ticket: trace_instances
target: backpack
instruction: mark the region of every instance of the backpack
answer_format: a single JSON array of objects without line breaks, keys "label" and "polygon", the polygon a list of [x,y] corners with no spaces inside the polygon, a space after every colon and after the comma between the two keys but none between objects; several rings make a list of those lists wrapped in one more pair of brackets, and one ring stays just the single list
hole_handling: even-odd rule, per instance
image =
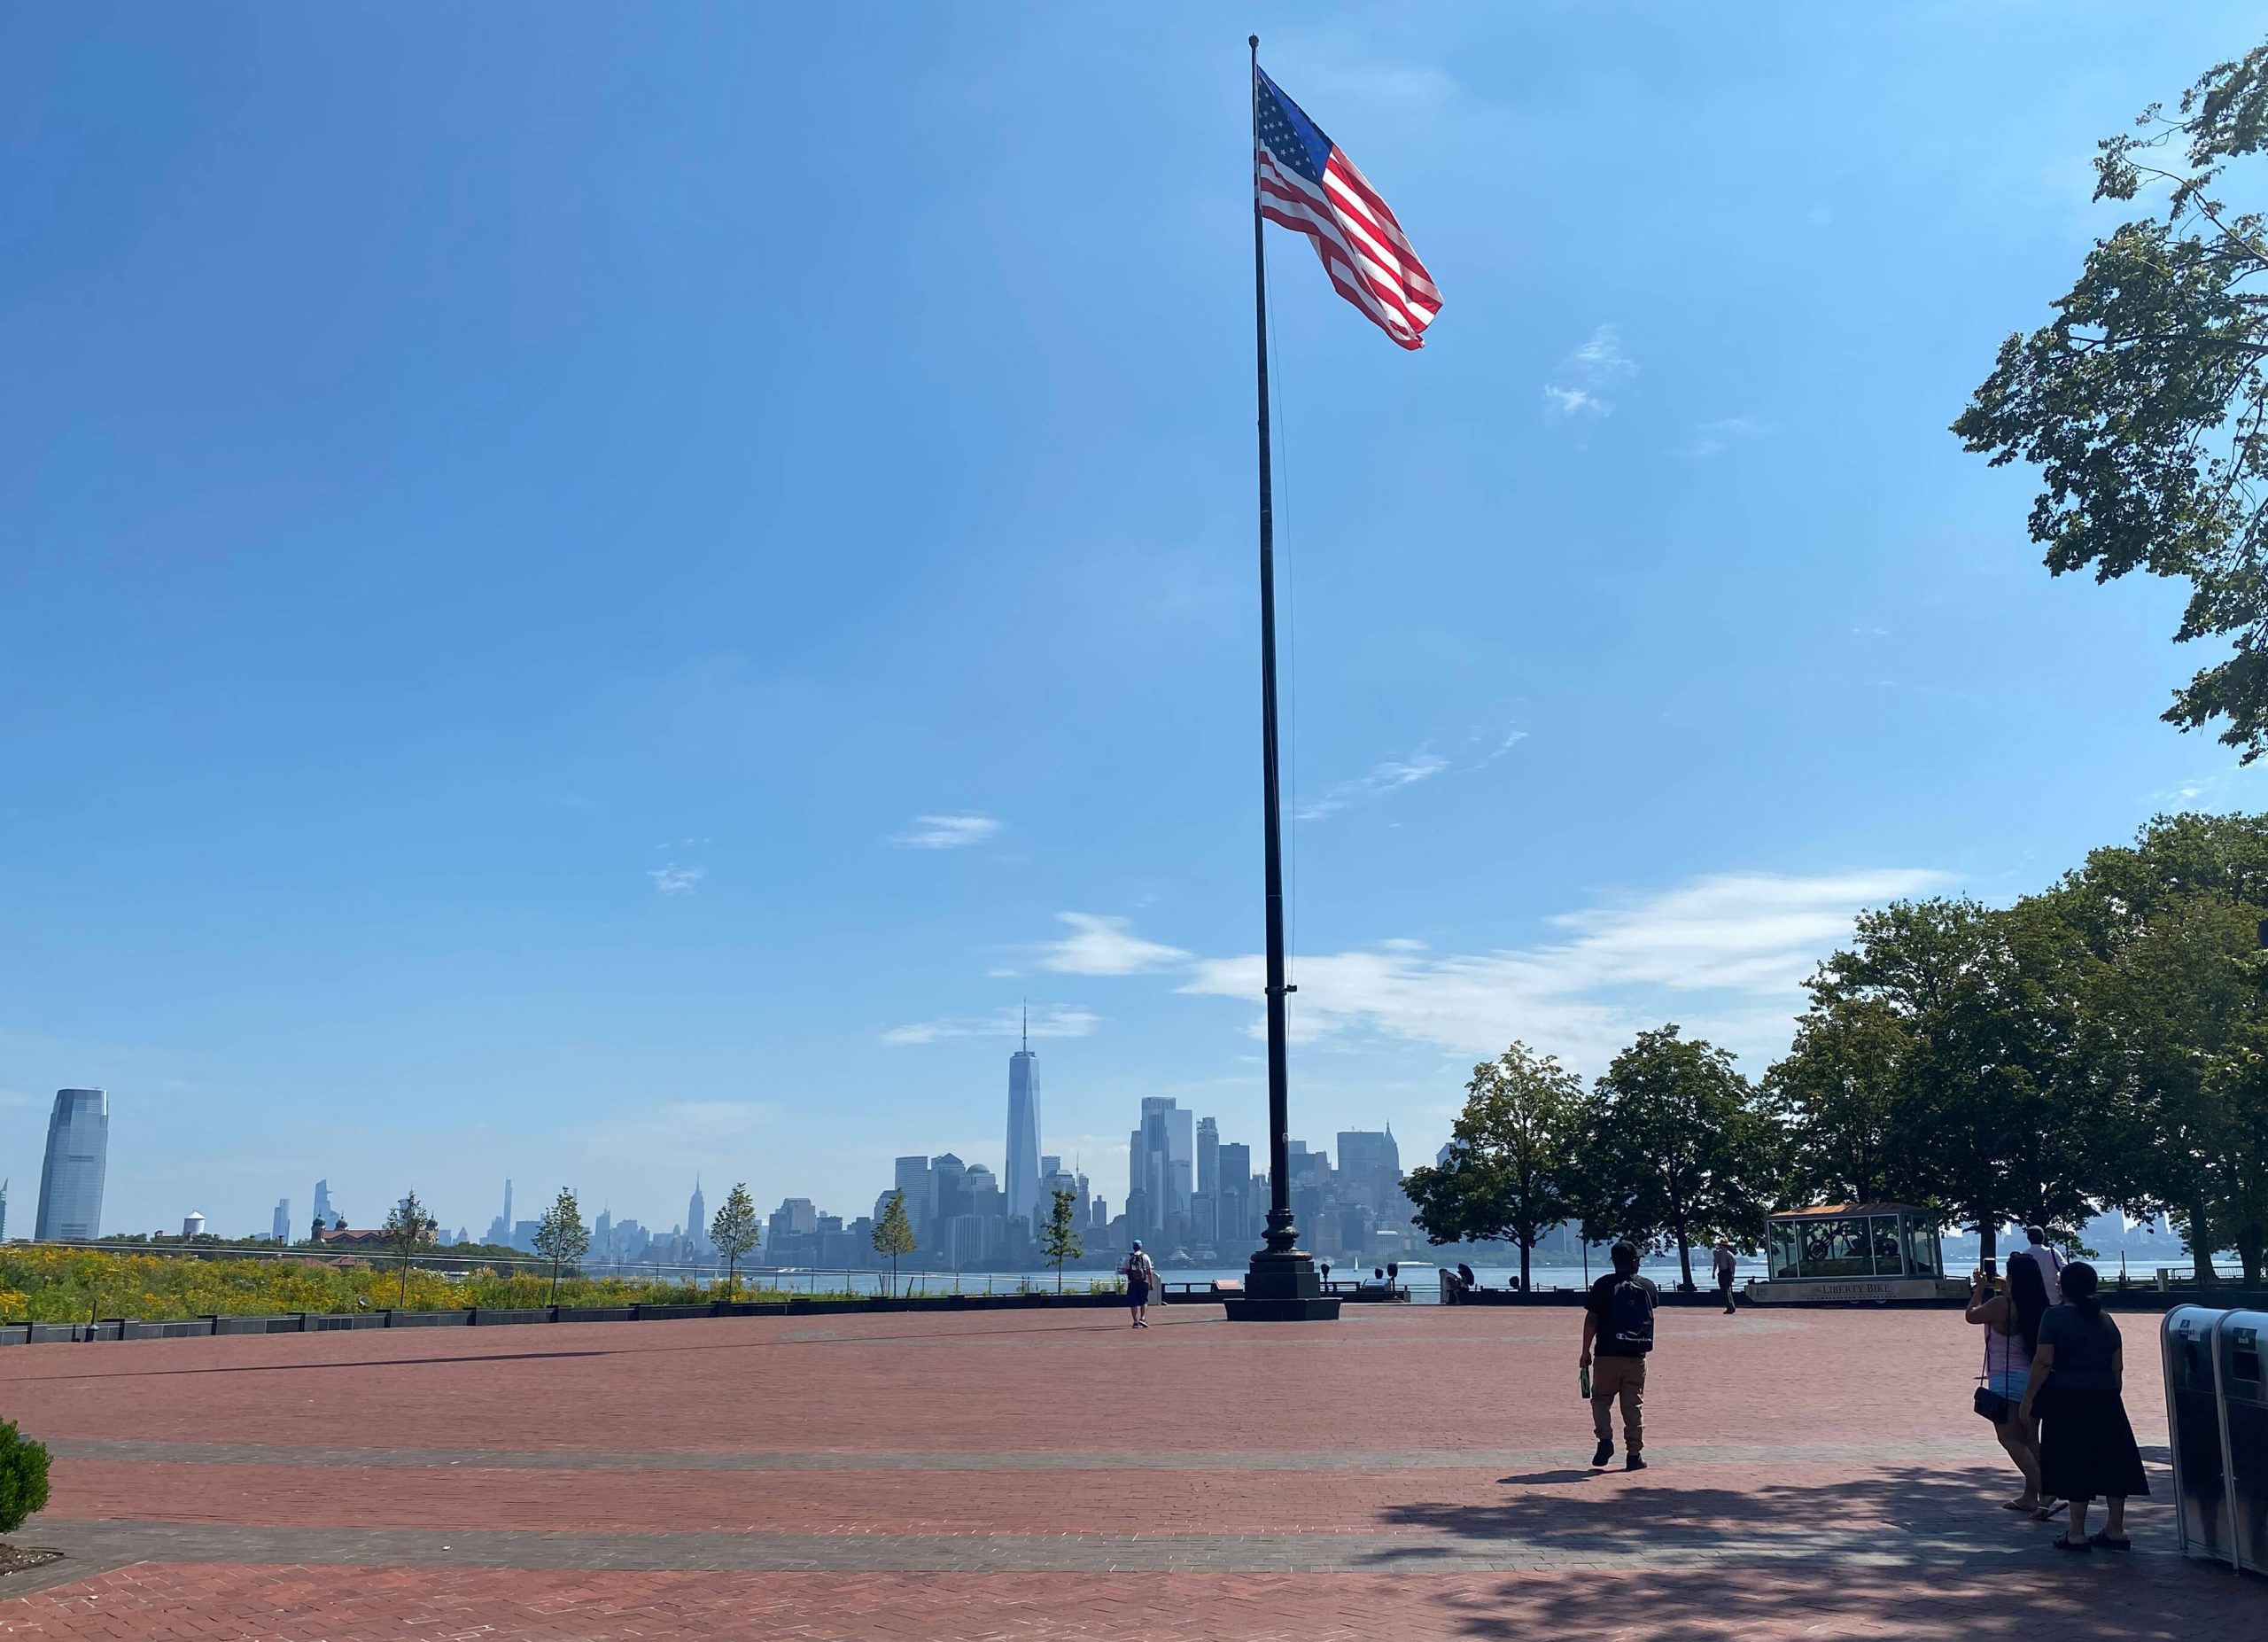
[{"label": "backpack", "polygon": [[1641,1280],[1632,1278],[1620,1280],[1610,1292],[1604,1344],[1612,1354],[1641,1355],[1650,1352],[1654,1342],[1655,1296]]}]

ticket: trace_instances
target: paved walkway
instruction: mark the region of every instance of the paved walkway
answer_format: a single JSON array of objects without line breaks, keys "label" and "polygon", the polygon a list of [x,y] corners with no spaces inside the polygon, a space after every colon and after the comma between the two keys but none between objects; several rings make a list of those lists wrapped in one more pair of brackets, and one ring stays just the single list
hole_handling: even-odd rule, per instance
[{"label": "paved walkway", "polygon": [[1709,1642],[1742,1638],[2268,1638],[2268,1585],[2177,1559],[2163,1500],[2164,1425],[2149,1319],[2130,1319],[2130,1405],[2161,1498],[2135,1507],[2132,1556],[2055,1557],[2043,1529],[1996,1508],[2016,1482],[1968,1402],[1977,1335],[1946,1312],[1666,1313],[1649,1409],[1651,1470],[1594,1473],[1574,1378],[1574,1312],[1353,1307],[1337,1327],[1229,1326],[1211,1307],[1169,1312],[1140,1335],[1091,1313],[869,1317],[192,1340],[0,1350],[0,1405],[55,1450],[52,1506],[17,1537],[67,1559],[0,1582],[0,1638],[522,1638],[575,1642],[677,1637],[1034,1638],[1522,1637]]}]

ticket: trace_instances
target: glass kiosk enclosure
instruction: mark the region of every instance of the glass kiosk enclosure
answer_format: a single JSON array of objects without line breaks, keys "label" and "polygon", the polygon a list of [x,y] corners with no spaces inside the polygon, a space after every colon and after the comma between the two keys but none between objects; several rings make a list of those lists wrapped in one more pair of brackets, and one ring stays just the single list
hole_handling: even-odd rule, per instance
[{"label": "glass kiosk enclosure", "polygon": [[1967,1284],[1946,1275],[1941,1257],[1939,1216],[1934,1211],[1902,1203],[1822,1205],[1769,1215],[1767,1223],[1767,1277],[1746,1285],[1746,1296],[1754,1303],[1783,1302],[1929,1300],[1965,1297]]}]

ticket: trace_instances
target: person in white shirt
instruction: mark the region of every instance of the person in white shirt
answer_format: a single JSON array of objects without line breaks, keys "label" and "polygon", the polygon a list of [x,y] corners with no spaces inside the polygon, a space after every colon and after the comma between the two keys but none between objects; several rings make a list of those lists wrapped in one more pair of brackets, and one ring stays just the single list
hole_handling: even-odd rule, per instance
[{"label": "person in white shirt", "polygon": [[2064,1263],[2061,1256],[2047,1243],[2046,1229],[2034,1224],[2027,1228],[2028,1246],[2011,1258],[2031,1258],[2039,1267],[2051,1307],[2062,1303],[2061,1276]]}]

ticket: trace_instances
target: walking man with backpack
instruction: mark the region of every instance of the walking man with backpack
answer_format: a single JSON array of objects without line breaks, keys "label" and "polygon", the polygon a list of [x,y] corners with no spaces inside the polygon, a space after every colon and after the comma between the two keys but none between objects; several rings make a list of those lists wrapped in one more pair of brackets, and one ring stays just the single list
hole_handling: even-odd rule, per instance
[{"label": "walking man with backpack", "polygon": [[1580,1362],[1588,1377],[1597,1445],[1591,1464],[1604,1468],[1613,1456],[1612,1406],[1619,1399],[1627,1450],[1626,1470],[1644,1470],[1643,1414],[1647,1357],[1652,1348],[1658,1291],[1653,1282],[1639,1275],[1640,1252],[1627,1241],[1616,1243],[1612,1251],[1613,1271],[1592,1284],[1586,1306]]}]

